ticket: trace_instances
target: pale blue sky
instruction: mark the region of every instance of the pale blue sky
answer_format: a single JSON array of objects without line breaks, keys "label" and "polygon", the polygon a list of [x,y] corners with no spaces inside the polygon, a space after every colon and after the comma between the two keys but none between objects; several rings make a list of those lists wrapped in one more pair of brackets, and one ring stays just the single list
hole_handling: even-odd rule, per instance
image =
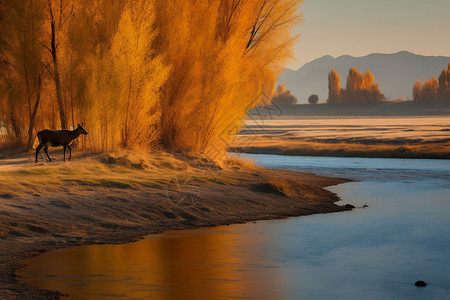
[{"label": "pale blue sky", "polygon": [[335,57],[346,54],[354,56],[362,56],[373,52],[384,53],[391,53],[406,50],[417,54],[450,56],[450,0],[306,0],[301,10],[304,14],[305,22],[295,29],[301,36],[295,47],[296,61],[291,62],[287,67],[297,69],[307,62],[327,54]]}]

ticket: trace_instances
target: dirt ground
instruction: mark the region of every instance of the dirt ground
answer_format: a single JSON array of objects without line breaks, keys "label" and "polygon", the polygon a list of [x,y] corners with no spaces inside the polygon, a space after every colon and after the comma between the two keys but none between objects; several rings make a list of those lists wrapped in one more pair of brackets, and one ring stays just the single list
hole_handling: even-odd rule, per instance
[{"label": "dirt ground", "polygon": [[41,155],[39,163],[35,164],[32,153],[13,154],[7,153],[0,154],[0,299],[57,299],[61,295],[56,291],[48,291],[20,284],[15,272],[22,266],[22,259],[55,249],[76,245],[100,243],[123,243],[137,240],[149,234],[172,230],[216,226],[265,219],[270,219],[349,210],[333,203],[339,200],[337,196],[322,188],[348,181],[344,179],[329,178],[303,173],[263,169],[255,166],[251,163],[231,158],[218,165],[200,156],[162,153],[141,154],[126,152],[95,155],[75,154],[70,162],[62,162],[62,155],[56,151],[50,154],[56,161],[49,163]]}]

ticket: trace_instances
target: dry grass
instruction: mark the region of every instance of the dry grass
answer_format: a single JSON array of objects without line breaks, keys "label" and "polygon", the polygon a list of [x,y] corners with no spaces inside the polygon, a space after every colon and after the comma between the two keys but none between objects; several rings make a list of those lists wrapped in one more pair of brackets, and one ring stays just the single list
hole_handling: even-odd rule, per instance
[{"label": "dry grass", "polygon": [[265,153],[295,155],[342,156],[412,158],[450,158],[450,139],[448,133],[450,129],[447,117],[314,117],[309,118],[264,120],[264,122],[248,122],[247,127],[236,137],[231,146],[232,150],[254,153]]},{"label": "dry grass", "polygon": [[[399,145],[382,143],[368,144],[358,143],[317,141],[297,140],[278,138],[264,138],[262,137],[257,140],[253,140],[247,148],[236,146],[233,150],[251,153],[264,153],[288,155],[323,156],[337,156],[360,157],[380,157],[403,158],[450,158],[450,142],[430,142],[414,144],[403,144]],[[236,145],[245,144],[244,137],[239,137],[236,141]]]},{"label": "dry grass", "polygon": [[279,194],[290,197],[291,196],[295,193],[294,189],[294,183],[282,178],[270,178],[267,183],[267,187],[273,190],[278,192]]},{"label": "dry grass", "polygon": [[179,187],[171,183],[175,179],[179,182],[189,181],[189,185],[200,186],[207,183],[232,184],[239,184],[240,177],[222,177],[219,173],[229,171],[240,171],[257,168],[250,162],[237,158],[229,158],[219,165],[200,155],[178,154],[171,154],[164,152],[155,152],[148,154],[129,151],[117,151],[104,154],[84,155],[76,157],[70,162],[64,163],[56,152],[49,155],[56,160],[50,163],[40,158],[40,162],[35,165],[31,154],[26,158],[17,158],[0,161],[0,198],[12,198],[43,197],[51,194],[69,190],[79,196],[86,196],[94,189],[105,193],[112,190],[120,190],[131,195],[135,191],[149,188],[156,189],[178,189]]},{"label": "dry grass", "polygon": [[235,157],[227,157],[226,160],[223,161],[223,165],[224,165],[230,168],[239,170],[242,169],[249,169],[256,168],[255,163],[255,161],[250,159],[246,159]]}]

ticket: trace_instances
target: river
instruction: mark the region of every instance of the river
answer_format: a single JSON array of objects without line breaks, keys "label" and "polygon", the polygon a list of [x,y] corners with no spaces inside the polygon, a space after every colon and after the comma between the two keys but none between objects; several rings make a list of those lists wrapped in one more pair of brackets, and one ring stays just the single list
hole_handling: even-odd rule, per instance
[{"label": "river", "polygon": [[[135,299],[230,299],[234,298],[269,299],[448,299],[450,292],[450,233],[450,160],[305,157],[266,155],[241,155],[255,160],[260,166],[309,172],[322,175],[352,178],[360,181],[343,184],[328,188],[343,198],[343,203],[350,203],[358,207],[355,211],[233,225],[206,229],[178,231],[149,236],[138,242],[121,245],[98,245],[74,247],[54,251],[26,260],[27,266],[21,273],[21,282],[47,289],[56,289],[76,299],[128,298]],[[413,285],[416,280],[425,280],[429,285],[421,289]]]}]

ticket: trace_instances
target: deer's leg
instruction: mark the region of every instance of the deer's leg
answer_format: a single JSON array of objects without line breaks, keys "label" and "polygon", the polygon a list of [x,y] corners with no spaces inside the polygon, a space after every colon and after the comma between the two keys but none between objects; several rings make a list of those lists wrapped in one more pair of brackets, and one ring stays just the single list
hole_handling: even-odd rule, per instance
[{"label": "deer's leg", "polygon": [[38,160],[38,155],[40,151],[43,147],[42,143],[41,145],[40,143],[36,149],[36,159],[35,161],[37,164]]},{"label": "deer's leg", "polygon": [[52,161],[48,153],[48,148],[49,146],[48,145],[44,147],[44,151],[46,154],[50,162],[51,161]]},{"label": "deer's leg", "polygon": [[64,160],[65,162],[65,158],[67,146],[65,145],[63,145],[63,152]]},{"label": "deer's leg", "polygon": [[67,147],[69,150],[69,162],[71,159],[71,155],[72,149],[70,145],[67,146]]}]

